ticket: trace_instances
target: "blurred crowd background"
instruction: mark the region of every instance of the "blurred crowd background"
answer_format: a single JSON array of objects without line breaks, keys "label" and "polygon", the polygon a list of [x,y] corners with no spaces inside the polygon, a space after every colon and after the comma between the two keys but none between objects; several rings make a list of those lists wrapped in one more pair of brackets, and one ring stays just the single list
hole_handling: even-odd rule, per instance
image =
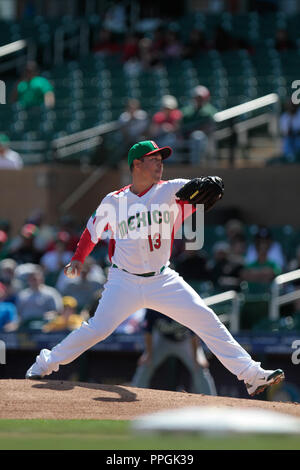
[{"label": "blurred crowd background", "polygon": [[[227,0],[175,2],[168,6],[159,2],[86,0],[69,2],[29,0],[2,1],[0,7],[0,74],[6,90],[6,103],[0,104],[0,169],[22,171],[40,164],[74,164],[82,168],[110,166],[119,171],[130,146],[142,138],[151,138],[161,145],[174,147],[174,156],[166,165],[183,164],[191,169],[206,165],[215,168],[233,165],[258,168],[293,164],[298,172],[300,144],[300,113],[297,100],[297,81],[300,62],[299,5],[297,1],[261,0]],[[80,278],[71,280],[63,275],[62,268],[70,260],[84,226],[70,213],[50,225],[38,204],[23,219],[20,227],[12,226],[12,221],[0,213],[0,328],[4,332],[30,330],[48,332],[74,329],[93,314],[104,285],[109,265],[106,238],[101,241],[88,259]],[[176,270],[204,297],[233,289],[243,295],[240,329],[288,330],[300,328],[300,306],[297,300],[283,307],[280,320],[270,321],[268,312],[272,283],[279,274],[300,268],[300,227],[292,225],[262,226],[231,218],[224,224],[210,224],[205,226],[205,245],[201,251],[184,251],[184,241],[175,240],[171,261]],[[261,108],[239,114],[236,120],[224,121],[215,118],[220,111],[275,93],[276,98],[262,114]],[[139,312],[120,327],[120,331],[131,332],[139,331],[143,314]],[[296,290],[300,281],[294,281],[285,292]],[[234,125],[247,124],[241,136]]]},{"label": "blurred crowd background", "polygon": [[[42,2],[38,0],[1,1],[0,9],[0,44],[12,47],[2,50],[0,73],[6,87],[6,103],[0,107],[1,141],[2,166],[17,168],[26,165],[55,161],[66,161],[119,166],[129,145],[145,136],[155,139],[161,144],[172,144],[176,151],[173,160],[191,165],[228,163],[226,148],[236,146],[236,156],[243,165],[249,158],[265,165],[296,163],[299,159],[299,136],[300,124],[297,88],[297,72],[299,68],[299,5],[297,1],[263,0],[228,0],[176,2],[168,7],[157,2],[125,1],[98,1]],[[234,122],[215,120],[216,113],[275,92],[279,100],[265,107],[240,114],[234,123],[246,122],[246,127],[231,128]],[[65,137],[71,135],[73,146],[67,151]],[[8,151],[9,145],[21,158]],[[82,132],[91,129],[88,135]]]},{"label": "blurred crowd background", "polygon": [[[11,227],[8,220],[0,220],[0,331],[41,331],[45,332],[71,330],[77,327],[94,313],[102,293],[110,263],[108,255],[108,237],[103,237],[86,261],[81,276],[74,279],[68,279],[63,272],[63,267],[70,261],[84,227],[78,226],[72,216],[63,216],[57,225],[50,225],[44,222],[42,212],[35,211],[25,219],[20,232],[15,236],[11,236]],[[299,233],[290,226],[269,228],[265,226],[247,225],[237,219],[231,219],[224,225],[209,225],[205,227],[204,248],[200,250],[185,250],[185,239],[175,239],[171,259],[171,266],[176,269],[192,287],[205,297],[232,290],[241,294],[243,298],[241,313],[241,331],[249,329],[266,331],[277,330],[300,330],[300,304],[297,300],[283,308],[282,317],[276,321],[270,321],[268,314],[272,283],[277,275],[300,268],[300,254]],[[117,331],[125,333],[141,332],[144,311],[139,311],[122,324]],[[287,292],[295,291],[299,285],[299,279],[289,285]],[[220,312],[224,313],[228,307],[221,305]]]}]

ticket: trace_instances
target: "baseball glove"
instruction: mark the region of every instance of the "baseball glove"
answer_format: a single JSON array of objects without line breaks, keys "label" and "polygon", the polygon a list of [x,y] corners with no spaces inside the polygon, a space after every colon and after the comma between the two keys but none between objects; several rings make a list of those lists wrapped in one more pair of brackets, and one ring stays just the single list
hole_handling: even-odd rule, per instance
[{"label": "baseball glove", "polygon": [[197,204],[204,204],[204,208],[205,212],[206,212],[212,208],[218,200],[222,198],[224,193],[224,185],[223,181],[220,177],[216,176],[209,176],[205,177],[195,178],[185,184],[176,194],[179,199],[191,203],[195,206]]}]

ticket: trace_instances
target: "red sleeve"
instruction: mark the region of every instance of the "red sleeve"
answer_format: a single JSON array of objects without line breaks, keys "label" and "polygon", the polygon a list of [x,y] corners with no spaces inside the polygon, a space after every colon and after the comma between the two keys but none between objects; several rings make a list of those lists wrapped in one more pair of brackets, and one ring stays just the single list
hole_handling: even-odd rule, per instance
[{"label": "red sleeve", "polygon": [[78,243],[77,246],[76,250],[71,260],[72,261],[77,260],[75,261],[79,261],[84,264],[85,259],[91,252],[94,248],[96,244],[92,242],[91,238],[90,233],[87,228],[86,228],[82,234]]},{"label": "red sleeve", "polygon": [[153,123],[157,124],[161,124],[165,121],[165,117],[163,113],[162,112],[158,112],[155,114],[154,115],[152,119]]},{"label": "red sleeve", "polygon": [[183,115],[182,116],[182,112],[178,109],[177,109],[173,111],[172,116],[175,122],[176,121],[177,121],[181,119]]}]

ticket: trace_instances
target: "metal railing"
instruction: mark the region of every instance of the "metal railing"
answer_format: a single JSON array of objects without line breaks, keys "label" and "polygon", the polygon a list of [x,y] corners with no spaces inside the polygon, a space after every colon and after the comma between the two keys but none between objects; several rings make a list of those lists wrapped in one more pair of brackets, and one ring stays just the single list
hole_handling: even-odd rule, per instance
[{"label": "metal railing", "polygon": [[269,312],[269,316],[270,320],[278,320],[280,316],[280,307],[285,304],[292,302],[295,300],[300,299],[300,289],[295,290],[291,292],[284,294],[280,294],[280,289],[283,285],[296,280],[300,278],[300,269],[277,276],[274,280],[271,287],[271,299]]},{"label": "metal railing", "polygon": [[[214,119],[216,123],[222,123],[228,121],[228,126],[222,129],[216,130],[214,134],[215,141],[218,142],[229,137],[229,161],[232,166],[234,166],[235,160],[235,150],[238,145],[241,148],[245,147],[248,143],[248,134],[249,130],[256,128],[267,123],[269,132],[273,138],[278,135],[279,94],[271,93],[261,97],[216,113]],[[274,107],[273,112],[264,113],[259,116],[246,119],[241,122],[235,122],[236,119],[250,112],[266,107],[271,105]]]},{"label": "metal railing", "polygon": [[[74,28],[74,34],[68,37],[71,25],[62,25],[57,28],[49,44],[44,46],[41,51],[44,64],[49,63],[53,60],[54,65],[59,65],[63,64],[65,51],[72,50],[74,57],[81,57],[89,53],[90,33],[91,35],[90,27],[87,21],[83,19],[78,21],[78,29]],[[29,37],[5,45],[0,47],[0,56],[1,62],[0,69],[0,73],[6,72],[14,68],[22,66],[29,60],[35,60],[37,55],[37,44],[34,37]],[[8,57],[18,52],[22,53],[16,57]],[[52,48],[51,43],[53,43],[53,59],[52,56]]]},{"label": "metal railing", "polygon": [[[277,136],[278,130],[277,121],[277,117],[272,113],[264,113],[259,116],[253,117],[255,118],[250,118],[242,122],[233,125],[234,130],[237,136],[237,142],[240,147],[248,145],[248,131],[267,124],[268,128],[268,132],[273,136]],[[231,137],[233,133],[233,130],[229,127],[228,127],[215,131],[214,136],[217,141]]]},{"label": "metal railing", "polygon": [[264,95],[264,96],[233,107],[227,109],[223,111],[219,112],[214,115],[214,120],[217,122],[223,122],[240,116],[247,113],[261,108],[270,105],[277,103],[279,100],[279,96],[275,93]]},{"label": "metal railing", "polygon": [[[100,146],[103,141],[103,136],[121,128],[120,127],[120,123],[114,121],[106,124],[101,124],[92,128],[71,134],[67,136],[56,139],[52,141],[52,155],[54,160],[61,160],[69,156],[79,152],[94,149]],[[105,176],[109,168],[102,164],[99,169],[98,167],[79,187],[75,189],[61,205],[59,209],[61,213],[65,213],[69,211],[99,180]]]},{"label": "metal railing", "polygon": [[231,333],[236,333],[239,331],[240,323],[240,304],[241,302],[239,294],[235,291],[231,290],[219,294],[207,297],[203,299],[207,306],[211,306],[230,301],[232,302],[232,310],[230,314],[224,314],[218,315],[219,319],[223,322],[228,322]]},{"label": "metal railing", "polygon": [[98,125],[92,128],[84,130],[62,137],[53,140],[51,144],[53,155],[55,159],[62,159],[65,157],[84,150],[94,148],[100,145],[102,141],[102,135],[107,134],[116,130],[120,129],[120,124],[116,121],[111,121],[113,122]]},{"label": "metal railing", "polygon": [[89,25],[84,19],[78,23],[78,30],[74,30],[74,34],[70,37],[66,37],[68,33],[68,25],[63,25],[57,28],[54,35],[54,57],[53,59],[54,65],[59,65],[63,64],[64,60],[64,54],[66,50],[72,50],[75,52],[74,57],[81,57],[89,53],[90,29]]},{"label": "metal railing", "polygon": [[[30,39],[22,39],[5,45],[0,47],[0,62],[1,60],[0,69],[0,73],[6,72],[14,68],[16,68],[26,63],[26,61],[35,59],[36,55],[36,46],[34,41]],[[12,57],[10,56],[14,54],[20,52],[21,54],[17,56]]]},{"label": "metal railing", "polygon": [[85,180],[84,180],[82,184],[78,186],[76,190],[71,193],[64,202],[60,205],[59,210],[61,214],[68,213],[71,209],[101,178],[103,178],[108,171],[107,167],[101,166],[103,167],[98,168]]}]

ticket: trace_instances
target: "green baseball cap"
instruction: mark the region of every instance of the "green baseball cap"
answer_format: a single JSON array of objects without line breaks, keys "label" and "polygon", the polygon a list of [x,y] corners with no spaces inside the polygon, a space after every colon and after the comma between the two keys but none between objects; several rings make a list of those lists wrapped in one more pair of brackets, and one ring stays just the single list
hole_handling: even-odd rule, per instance
[{"label": "green baseball cap", "polygon": [[160,148],[155,142],[151,140],[141,141],[133,145],[130,149],[128,155],[128,162],[129,168],[134,160],[160,152],[163,160],[169,157],[172,153],[172,149],[169,147],[164,147]]},{"label": "green baseball cap", "polygon": [[9,144],[9,140],[8,136],[4,134],[0,134],[0,144],[7,145]]}]

